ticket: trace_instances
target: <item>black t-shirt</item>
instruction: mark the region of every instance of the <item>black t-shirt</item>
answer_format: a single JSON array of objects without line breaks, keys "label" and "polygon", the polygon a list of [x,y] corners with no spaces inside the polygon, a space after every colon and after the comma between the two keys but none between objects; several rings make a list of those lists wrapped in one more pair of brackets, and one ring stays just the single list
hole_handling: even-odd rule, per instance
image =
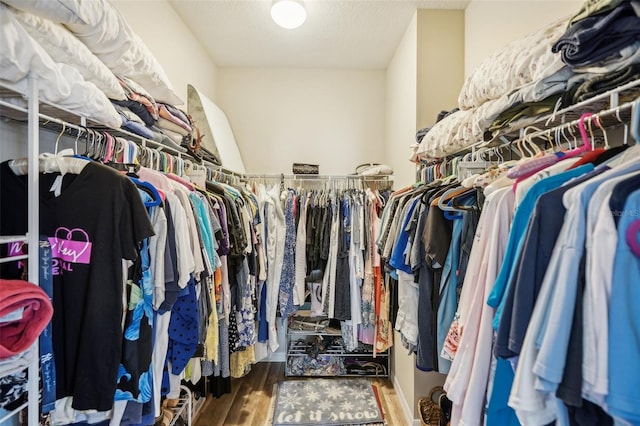
[{"label": "black t-shirt", "polygon": [[[54,289],[53,343],[56,368],[57,398],[73,396],[73,408],[80,410],[94,409],[102,411],[112,409],[122,344],[123,284],[122,259],[136,260],[138,252],[138,243],[154,233],[146,211],[135,186],[130,180],[109,167],[95,163],[88,163],[78,175],[68,173],[63,176],[61,193],[57,198],[50,190],[60,173],[40,174],[40,234],[47,236],[52,246]],[[0,199],[1,221],[0,232],[4,235],[21,234],[27,232],[27,176],[15,176],[6,161],[0,165]]]}]

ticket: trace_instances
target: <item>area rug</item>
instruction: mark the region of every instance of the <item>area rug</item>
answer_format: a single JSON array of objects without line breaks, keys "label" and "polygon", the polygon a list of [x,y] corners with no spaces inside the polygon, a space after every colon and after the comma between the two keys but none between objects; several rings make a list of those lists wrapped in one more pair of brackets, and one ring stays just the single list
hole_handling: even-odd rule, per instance
[{"label": "area rug", "polygon": [[372,425],[383,424],[383,416],[375,393],[372,385],[367,379],[343,378],[312,378],[281,381],[277,386],[273,422],[273,426],[341,425]]}]

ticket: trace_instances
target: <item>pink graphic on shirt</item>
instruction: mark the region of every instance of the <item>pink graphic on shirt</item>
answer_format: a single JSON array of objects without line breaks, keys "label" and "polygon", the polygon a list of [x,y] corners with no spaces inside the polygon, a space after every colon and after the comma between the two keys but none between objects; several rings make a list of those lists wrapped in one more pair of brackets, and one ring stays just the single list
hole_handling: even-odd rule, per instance
[{"label": "pink graphic on shirt", "polygon": [[[22,242],[13,242],[8,244],[8,250],[7,257],[15,257],[22,256],[26,254],[24,250],[24,243]],[[25,265],[23,261],[19,261],[18,264],[18,268],[23,270],[25,269]]]},{"label": "pink graphic on shirt", "polygon": [[25,254],[23,250],[24,243],[22,242],[13,242],[8,244],[8,257],[15,257],[20,256]]},{"label": "pink graphic on shirt", "polygon": [[86,264],[90,263],[92,242],[90,242],[87,232],[79,228],[70,229],[65,227],[59,227],[56,231],[54,237],[49,237],[49,241],[51,245],[53,259],[60,259],[66,262]]}]

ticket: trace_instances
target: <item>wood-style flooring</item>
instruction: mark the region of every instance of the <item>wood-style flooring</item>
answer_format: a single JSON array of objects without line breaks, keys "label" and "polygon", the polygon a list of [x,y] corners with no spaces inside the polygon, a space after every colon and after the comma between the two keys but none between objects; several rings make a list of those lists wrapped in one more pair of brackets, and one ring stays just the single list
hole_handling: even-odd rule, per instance
[{"label": "wood-style flooring", "polygon": [[[194,426],[266,426],[271,425],[272,410],[275,398],[274,386],[277,382],[285,379],[284,368],[284,363],[273,363],[263,362],[254,365],[251,372],[243,378],[237,379],[232,379],[232,392],[219,398],[209,397],[200,410],[194,422]],[[372,382],[378,389],[387,425],[394,426],[402,426],[406,423],[401,406],[392,384],[388,379],[371,378]]]}]

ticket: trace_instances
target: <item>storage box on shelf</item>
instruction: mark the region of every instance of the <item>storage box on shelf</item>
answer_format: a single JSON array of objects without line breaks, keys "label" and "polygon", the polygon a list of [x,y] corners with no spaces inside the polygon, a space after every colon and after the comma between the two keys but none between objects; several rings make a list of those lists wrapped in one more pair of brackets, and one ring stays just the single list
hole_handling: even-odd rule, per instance
[{"label": "storage box on shelf", "polygon": [[290,376],[356,376],[387,377],[389,369],[388,352],[374,353],[372,345],[365,345],[361,343],[351,352],[346,349],[342,336],[339,321],[312,317],[292,317],[289,322],[286,334],[287,338],[285,375]]}]

